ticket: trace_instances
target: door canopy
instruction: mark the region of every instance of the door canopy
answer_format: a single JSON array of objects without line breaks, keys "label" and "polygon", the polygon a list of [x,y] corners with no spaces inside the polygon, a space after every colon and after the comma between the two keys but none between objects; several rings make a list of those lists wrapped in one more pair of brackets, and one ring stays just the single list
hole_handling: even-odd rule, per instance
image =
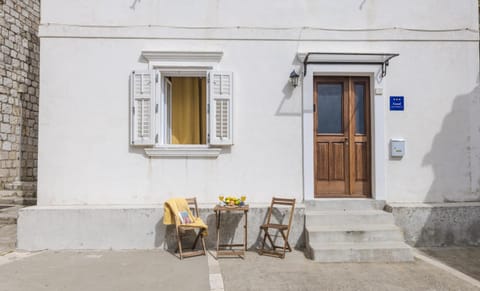
[{"label": "door canopy", "polygon": [[306,53],[298,54],[301,61],[303,58],[304,72],[304,77],[307,72],[307,64],[323,64],[327,65],[334,64],[357,65],[382,65],[382,77],[386,77],[387,69],[390,60],[399,55],[400,54],[384,53],[335,53],[313,52]]}]

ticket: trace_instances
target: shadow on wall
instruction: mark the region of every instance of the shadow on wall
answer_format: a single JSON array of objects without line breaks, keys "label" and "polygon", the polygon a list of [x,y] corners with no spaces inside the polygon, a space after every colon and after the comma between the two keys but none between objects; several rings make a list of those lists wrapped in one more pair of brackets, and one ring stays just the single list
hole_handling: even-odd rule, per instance
[{"label": "shadow on wall", "polygon": [[130,6],[129,8],[133,10],[137,9],[136,8],[137,3],[141,2],[141,0],[133,0],[133,2]]},{"label": "shadow on wall", "polygon": [[[445,203],[454,202],[480,202],[480,86],[477,81],[477,86],[469,93],[457,96],[454,101],[451,111],[444,119],[440,132],[434,138],[431,150],[423,159],[422,166],[431,166],[434,174],[434,180],[424,201]],[[480,245],[480,204],[474,205],[472,203],[460,205],[456,203],[445,207],[429,207],[421,208],[406,214],[409,219],[409,223],[420,223],[418,236],[415,241],[415,246],[427,246]]]},{"label": "shadow on wall", "polygon": [[480,160],[479,152],[480,146],[479,142],[480,130],[480,85],[477,85],[474,90],[467,94],[457,96],[454,101],[451,112],[444,118],[441,130],[435,137],[433,141],[431,151],[424,157],[422,165],[432,167],[434,174],[434,180],[425,199],[425,202],[448,202],[471,201],[480,201],[480,178],[479,174]]},{"label": "shadow on wall", "polygon": [[[283,96],[276,110],[275,115],[278,116],[302,116],[301,100],[295,100],[296,97],[301,99],[302,95],[301,95],[303,83],[301,80],[303,77],[303,73],[301,69],[302,64],[295,55],[291,63],[292,66],[297,73],[301,75],[297,87],[293,87],[291,83],[290,84],[290,79],[286,79],[282,91]],[[285,72],[286,77],[290,72]],[[294,91],[298,91],[295,95]]]},{"label": "shadow on wall", "polygon": [[[226,213],[222,213],[220,239],[220,244],[242,243],[244,238],[244,220],[243,213],[230,212]],[[267,212],[267,208],[250,208],[248,215],[248,238],[247,247],[249,251],[254,251],[260,247],[263,238],[263,234],[260,230],[260,226],[266,222]],[[163,225],[163,214],[156,224],[155,229],[155,239],[154,244],[155,248],[161,248],[173,253],[177,247],[175,225]],[[298,250],[303,250],[305,247],[304,218],[304,211],[297,211],[294,215],[289,240],[291,246]],[[207,249],[212,250],[216,249],[217,236],[216,229],[216,217],[212,208],[199,208],[200,216],[208,226],[208,236],[205,238]],[[286,214],[288,210],[284,209],[275,209],[272,218],[272,222],[279,223],[287,223],[288,216]],[[193,244],[196,234],[190,233],[185,235],[183,242],[188,247]],[[275,233],[272,237],[276,244],[284,243],[279,233]],[[200,244],[196,246],[199,248]]]},{"label": "shadow on wall", "polygon": [[[220,244],[240,243],[239,240],[243,239],[242,233],[239,233],[239,225],[243,225],[243,214],[239,213],[233,213],[230,215],[222,215],[222,234],[220,240]],[[155,241],[154,245],[156,248],[161,247],[165,250],[169,251],[173,253],[178,248],[175,225],[163,225],[163,216],[157,223],[155,229]],[[216,249],[216,219],[215,214],[209,214],[205,211],[201,210],[202,214],[202,218],[208,226],[208,235],[205,239],[207,249]],[[196,235],[195,231],[188,231],[182,235],[182,244],[188,249],[194,242]],[[197,244],[197,249],[201,247],[200,243]],[[228,224],[228,228],[224,226]]]}]

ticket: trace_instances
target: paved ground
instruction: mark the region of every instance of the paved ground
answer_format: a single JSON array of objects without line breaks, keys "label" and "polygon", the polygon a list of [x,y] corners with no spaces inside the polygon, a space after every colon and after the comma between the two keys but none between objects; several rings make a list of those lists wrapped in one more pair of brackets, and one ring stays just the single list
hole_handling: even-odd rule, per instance
[{"label": "paved ground", "polygon": [[[217,261],[211,256],[189,258],[181,261],[170,253],[161,250],[141,251],[66,251],[58,252],[48,251],[36,253],[14,252],[16,232],[16,225],[0,225],[0,291],[45,290],[113,290],[117,291],[130,290],[257,290],[409,290],[480,290],[480,247],[464,248],[437,248],[419,249],[419,251],[452,269],[418,259],[411,263],[318,264],[306,259],[302,252],[294,251],[283,260],[261,255],[249,251],[245,259],[235,258],[223,258]],[[463,278],[464,273],[472,278]]]},{"label": "paved ground", "polygon": [[429,256],[463,273],[480,281],[480,247],[463,248],[459,247],[444,247],[440,248],[423,248],[418,250]]},{"label": "paved ground", "polygon": [[459,279],[450,274],[420,260],[416,260],[412,263],[353,263],[321,264],[308,260],[299,252],[289,253],[285,260],[262,256],[254,254],[250,255],[244,260],[221,260],[220,264],[224,280],[225,290],[390,290],[479,290],[478,288]]},{"label": "paved ground", "polygon": [[205,256],[192,258],[181,261],[169,253],[161,251],[97,251],[93,252],[45,252],[5,264],[0,265],[0,290],[7,291],[17,291],[30,290],[34,291],[49,290],[81,291],[90,290],[113,290],[117,291],[126,290],[130,291],[137,290],[210,290],[207,260]]},{"label": "paved ground", "polygon": [[[260,255],[254,252],[249,252],[245,259],[235,258],[223,258],[217,261],[210,257],[202,256],[180,260],[171,254],[160,250],[151,251],[94,251],[78,252],[68,251],[56,252],[48,251],[37,253],[11,253],[0,257],[0,290],[10,291],[37,290],[164,290],[333,290],[480,290],[479,288],[447,272],[421,260],[409,263],[318,264],[306,259],[302,253],[297,251],[288,254],[285,260]],[[478,268],[479,261],[469,256],[463,257],[473,269]],[[218,273],[217,279],[224,280],[219,284],[212,283],[212,274]],[[466,253],[480,253],[478,249],[468,249]]]}]

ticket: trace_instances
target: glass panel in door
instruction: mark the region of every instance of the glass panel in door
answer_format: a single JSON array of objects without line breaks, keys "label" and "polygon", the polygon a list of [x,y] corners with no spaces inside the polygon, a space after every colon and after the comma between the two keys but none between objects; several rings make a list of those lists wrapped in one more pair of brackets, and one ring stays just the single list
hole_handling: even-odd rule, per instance
[{"label": "glass panel in door", "polygon": [[357,134],[365,134],[366,132],[365,108],[365,85],[363,84],[356,84],[354,85],[355,97],[355,123],[356,127],[355,132]]},{"label": "glass panel in door", "polygon": [[342,111],[343,109],[342,103],[343,89],[343,83],[337,84],[317,84],[317,94],[318,98],[317,105],[317,133],[322,134],[336,134],[343,133]]}]

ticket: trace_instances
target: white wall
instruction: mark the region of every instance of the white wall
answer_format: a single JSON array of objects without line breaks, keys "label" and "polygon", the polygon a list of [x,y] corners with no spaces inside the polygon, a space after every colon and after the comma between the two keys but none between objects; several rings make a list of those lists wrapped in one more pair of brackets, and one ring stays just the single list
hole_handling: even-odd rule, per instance
[{"label": "white wall", "polygon": [[368,28],[391,27],[424,28],[454,28],[476,27],[477,2],[473,0],[452,1],[448,0],[406,0],[402,1],[392,0],[375,1],[371,0],[344,0],[340,1],[322,0],[303,0],[261,1],[251,0],[237,1],[199,0],[176,1],[160,0],[86,0],[82,1],[70,0],[44,0],[42,4],[42,23],[52,23],[98,25],[129,25],[134,24],[192,26],[301,26],[318,26],[338,28]]},{"label": "white wall", "polygon": [[480,95],[478,75],[478,47],[476,43],[441,42],[443,43],[434,43],[402,44],[403,49],[398,61],[401,65],[392,65],[389,69],[388,83],[390,95],[405,95],[406,108],[404,112],[389,112],[386,125],[388,138],[402,137],[406,139],[407,154],[401,161],[389,160],[387,164],[387,189],[390,201],[427,201],[438,202],[461,201],[472,201],[480,199],[480,178],[479,174],[480,158],[479,144],[480,124],[480,108],[479,99]]},{"label": "white wall", "polygon": [[[345,52],[382,52],[401,53],[388,67],[388,89],[383,94],[386,116],[384,124],[375,124],[385,129],[383,144],[387,147],[389,138],[402,137],[407,140],[407,155],[401,160],[390,160],[386,151],[384,157],[385,192],[380,195],[391,201],[460,201],[480,199],[480,155],[478,81],[478,33],[467,31],[426,32],[392,28],[444,29],[477,28],[476,1],[372,1],[350,0],[339,3],[330,1],[199,1],[181,2],[144,0],[140,1],[70,1],[42,0],[40,122],[39,137],[38,200],[40,205],[96,204],[139,204],[162,203],[172,195],[196,195],[203,202],[214,202],[219,193],[246,194],[251,202],[265,202],[273,195],[287,195],[303,199],[302,88],[292,90],[288,83],[288,75],[293,68],[302,68],[295,58],[298,51]],[[141,150],[130,147],[128,141],[128,78],[131,70],[146,69],[148,64],[139,58],[142,50],[222,51],[224,55],[217,68],[234,72],[234,146],[216,159],[147,158]],[[388,112],[389,95],[405,95],[407,109],[403,112]],[[335,31],[301,28],[303,26],[338,28],[389,28],[377,31]],[[170,26],[203,26],[196,30]],[[107,27],[103,25],[123,25],[119,27]]]},{"label": "white wall", "polygon": [[[235,145],[215,159],[207,158],[146,158],[143,150],[128,146],[129,74],[132,70],[145,69],[147,64],[138,62],[140,51],[146,47],[164,47],[163,41],[76,39],[48,39],[42,41],[42,101],[40,123],[39,190],[39,204],[163,203],[167,197],[174,195],[197,195],[201,201],[215,201],[219,194],[247,194],[249,201],[262,201],[275,194],[293,196],[301,199],[302,166],[300,99],[301,93],[298,89],[292,93],[288,84],[288,77],[295,48],[293,44],[275,45],[275,58],[271,57],[272,45],[259,43],[240,45],[234,42],[214,44],[225,53],[217,69],[234,71],[234,135]],[[193,47],[196,43],[179,41],[177,47]],[[249,62],[237,62],[243,59]]]}]

